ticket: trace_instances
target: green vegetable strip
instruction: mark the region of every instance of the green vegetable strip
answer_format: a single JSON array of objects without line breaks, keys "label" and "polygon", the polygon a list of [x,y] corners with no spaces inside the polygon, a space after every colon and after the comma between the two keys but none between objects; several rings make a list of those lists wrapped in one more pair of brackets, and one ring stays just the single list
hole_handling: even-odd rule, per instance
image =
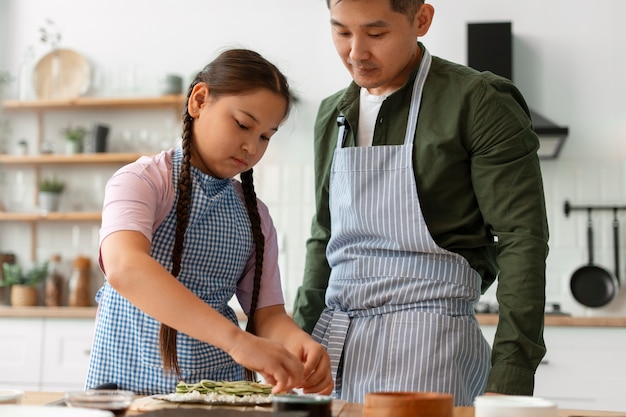
[{"label": "green vegetable strip", "polygon": [[247,395],[271,395],[272,385],[262,384],[257,382],[243,381],[222,381],[202,380],[194,384],[188,383],[181,381],[177,384],[176,393],[180,393],[182,394],[196,391],[202,394],[214,393],[218,394],[233,395],[240,397]]}]

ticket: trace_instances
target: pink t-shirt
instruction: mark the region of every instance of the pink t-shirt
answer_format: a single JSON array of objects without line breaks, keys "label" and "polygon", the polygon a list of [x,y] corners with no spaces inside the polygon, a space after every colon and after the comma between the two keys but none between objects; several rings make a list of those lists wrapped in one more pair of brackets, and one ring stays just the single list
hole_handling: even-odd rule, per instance
[{"label": "pink t-shirt", "polygon": [[[100,243],[110,234],[120,230],[141,232],[151,243],[153,234],[172,209],[175,196],[175,189],[172,183],[172,149],[151,157],[143,156],[135,162],[120,168],[109,180],[106,185],[100,233]],[[261,308],[284,303],[278,265],[278,248],[276,231],[267,207],[262,201],[257,200],[265,242],[265,251],[260,291],[257,308]],[[246,265],[242,279],[238,283],[236,294],[244,312],[248,315],[251,302],[255,264],[253,251]],[[243,190],[239,181],[232,179],[235,190],[243,201]]]}]

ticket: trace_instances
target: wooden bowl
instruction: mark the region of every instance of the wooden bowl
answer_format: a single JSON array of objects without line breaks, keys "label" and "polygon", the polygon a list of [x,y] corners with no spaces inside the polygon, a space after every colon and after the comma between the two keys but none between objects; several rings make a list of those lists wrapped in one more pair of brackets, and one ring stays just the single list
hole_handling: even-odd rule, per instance
[{"label": "wooden bowl", "polygon": [[363,417],[453,417],[453,398],[452,394],[432,392],[374,392],[365,394],[363,413]]}]

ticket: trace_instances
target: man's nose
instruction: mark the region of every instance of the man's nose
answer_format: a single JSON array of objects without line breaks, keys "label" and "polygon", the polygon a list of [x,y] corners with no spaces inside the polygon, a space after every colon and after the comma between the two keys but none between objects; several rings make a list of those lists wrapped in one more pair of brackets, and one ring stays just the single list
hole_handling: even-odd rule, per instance
[{"label": "man's nose", "polygon": [[368,53],[367,42],[359,36],[354,36],[351,41],[350,46],[350,55],[349,53],[350,58],[353,62],[357,63],[364,60],[368,58]]}]

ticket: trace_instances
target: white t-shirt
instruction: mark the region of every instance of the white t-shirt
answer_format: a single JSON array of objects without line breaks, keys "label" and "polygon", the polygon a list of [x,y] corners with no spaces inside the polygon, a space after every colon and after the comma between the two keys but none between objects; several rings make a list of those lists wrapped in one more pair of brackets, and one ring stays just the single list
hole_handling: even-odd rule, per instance
[{"label": "white t-shirt", "polygon": [[366,88],[360,88],[359,123],[357,133],[357,146],[371,146],[373,141],[373,136],[376,123],[381,105],[387,97],[386,95],[380,96],[370,94]]}]

